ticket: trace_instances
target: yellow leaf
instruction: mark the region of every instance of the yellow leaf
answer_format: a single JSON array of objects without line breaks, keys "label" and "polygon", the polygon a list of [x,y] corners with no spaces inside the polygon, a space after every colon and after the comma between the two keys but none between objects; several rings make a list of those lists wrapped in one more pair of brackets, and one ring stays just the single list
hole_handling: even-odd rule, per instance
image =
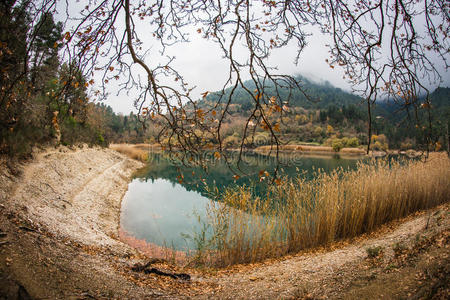
[{"label": "yellow leaf", "polygon": [[204,113],[202,109],[198,109],[196,112],[196,113],[199,118],[203,118],[204,114]]},{"label": "yellow leaf", "polygon": [[279,105],[275,105],[275,109],[277,112],[281,112],[282,110],[282,109]]},{"label": "yellow leaf", "polygon": [[280,131],[279,124],[280,123],[277,123],[273,125],[273,130],[279,132]]},{"label": "yellow leaf", "polygon": [[235,180],[237,180],[241,177],[238,175],[234,175],[233,178]]},{"label": "yellow leaf", "polygon": [[216,159],[220,159],[221,155],[220,153],[216,151],[215,153],[214,151],[214,156]]}]

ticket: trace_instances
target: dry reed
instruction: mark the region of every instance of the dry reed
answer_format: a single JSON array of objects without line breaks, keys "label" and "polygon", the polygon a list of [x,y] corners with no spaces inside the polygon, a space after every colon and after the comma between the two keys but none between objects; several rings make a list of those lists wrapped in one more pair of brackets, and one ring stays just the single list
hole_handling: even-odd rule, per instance
[{"label": "dry reed", "polygon": [[149,149],[147,145],[145,144],[140,144],[136,145],[130,144],[112,144],[111,143],[110,148],[131,158],[145,162],[147,162]]},{"label": "dry reed", "polygon": [[218,266],[258,261],[270,257],[274,257],[325,244],[374,230],[382,224],[423,209],[427,209],[448,201],[450,193],[450,161],[446,155],[434,153],[427,161],[405,161],[389,162],[385,160],[373,160],[369,163],[361,163],[356,171],[346,171],[339,169],[327,174],[319,170],[313,180],[308,181],[300,177],[293,180],[283,180],[281,184],[272,186],[265,197],[255,199],[252,195],[251,189],[244,187],[229,189],[219,195],[220,202],[212,201],[209,208],[210,223],[213,233],[207,243],[210,249],[203,253],[208,264]]}]

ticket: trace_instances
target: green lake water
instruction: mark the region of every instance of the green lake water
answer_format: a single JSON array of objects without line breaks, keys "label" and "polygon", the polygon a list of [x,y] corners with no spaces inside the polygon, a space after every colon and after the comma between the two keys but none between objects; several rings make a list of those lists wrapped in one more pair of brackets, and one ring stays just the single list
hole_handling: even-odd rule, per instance
[{"label": "green lake water", "polygon": [[[206,157],[207,164],[206,169],[198,166],[187,167],[160,154],[151,154],[149,162],[146,167],[138,171],[134,178],[129,184],[128,190],[122,201],[121,220],[121,230],[137,239],[161,246],[172,247],[177,250],[187,250],[195,248],[193,241],[185,236],[199,231],[202,226],[198,219],[205,220],[207,214],[206,209],[209,199],[208,187],[217,187],[221,191],[228,186],[239,185],[254,185],[256,193],[264,193],[264,188],[268,182],[266,178],[261,182],[260,171],[265,170],[271,173],[276,167],[276,161],[273,157],[256,154],[247,154],[243,157],[242,172],[230,169],[223,159],[215,160],[213,155]],[[304,176],[311,178],[315,170],[319,169],[328,172],[340,167],[347,169],[353,169],[357,167],[358,158],[341,158],[337,156],[312,157],[298,154],[280,156],[280,174],[289,177]],[[237,173],[241,176],[236,180],[232,177]]]}]

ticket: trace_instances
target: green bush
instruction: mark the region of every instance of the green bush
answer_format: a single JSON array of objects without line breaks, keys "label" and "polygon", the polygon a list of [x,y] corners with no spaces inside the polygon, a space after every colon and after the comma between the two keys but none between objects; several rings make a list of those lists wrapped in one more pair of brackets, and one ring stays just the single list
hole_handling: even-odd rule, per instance
[{"label": "green bush", "polygon": [[350,147],[355,148],[359,146],[359,139],[355,137],[348,139],[348,143],[347,141],[346,147]]},{"label": "green bush", "polygon": [[379,256],[383,251],[383,247],[379,246],[373,246],[375,247],[370,247],[366,249],[367,254],[369,258],[374,258]]},{"label": "green bush", "polygon": [[319,137],[323,135],[324,133],[324,131],[322,127],[318,126],[314,129],[314,135],[317,137]]},{"label": "green bush", "polygon": [[341,139],[335,139],[333,140],[331,145],[333,149],[335,152],[339,152],[344,146],[344,145]]}]

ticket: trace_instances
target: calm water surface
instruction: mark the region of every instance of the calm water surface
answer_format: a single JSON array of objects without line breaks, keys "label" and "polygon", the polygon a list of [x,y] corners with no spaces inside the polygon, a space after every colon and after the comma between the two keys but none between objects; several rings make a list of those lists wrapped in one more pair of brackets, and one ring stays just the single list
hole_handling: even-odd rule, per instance
[{"label": "calm water surface", "polygon": [[[195,245],[192,239],[185,237],[201,230],[202,224],[199,219],[205,221],[207,216],[206,208],[210,200],[207,187],[217,187],[219,191],[229,186],[254,184],[256,193],[264,193],[264,184],[254,183],[259,181],[259,174],[261,170],[273,171],[276,165],[274,158],[262,155],[253,154],[244,156],[245,164],[241,167],[245,173],[238,180],[233,179],[234,172],[222,161],[212,161],[205,170],[200,167],[186,167],[166,158],[161,154],[152,154],[148,165],[137,173],[131,182],[122,202],[121,221],[121,230],[140,240],[166,247],[172,247],[177,250],[185,250],[194,249]],[[355,169],[359,159],[353,158],[344,159],[337,156],[323,157],[310,157],[297,154],[282,156],[281,173],[289,177],[301,175],[311,179],[315,170],[319,168],[327,172],[340,167],[347,169]]]}]

